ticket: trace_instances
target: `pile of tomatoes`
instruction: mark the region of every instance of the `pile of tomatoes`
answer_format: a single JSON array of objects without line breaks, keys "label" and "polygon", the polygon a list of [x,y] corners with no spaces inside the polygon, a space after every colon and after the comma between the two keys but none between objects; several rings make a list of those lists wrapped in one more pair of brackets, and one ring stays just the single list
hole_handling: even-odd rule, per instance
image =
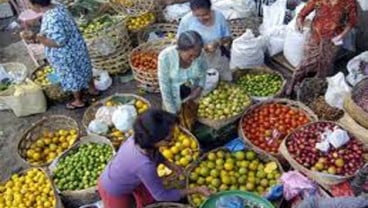
[{"label": "pile of tomatoes", "polygon": [[277,153],[280,145],[285,137],[295,129],[310,122],[311,122],[307,115],[303,110],[292,108],[286,105],[279,103],[268,103],[259,106],[243,117],[242,124],[242,129],[245,137],[246,137],[256,146],[268,152],[273,153]]},{"label": "pile of tomatoes", "polygon": [[140,70],[149,71],[157,71],[158,53],[154,51],[141,51],[136,53],[135,53],[132,55],[131,62],[133,66],[134,67]]}]

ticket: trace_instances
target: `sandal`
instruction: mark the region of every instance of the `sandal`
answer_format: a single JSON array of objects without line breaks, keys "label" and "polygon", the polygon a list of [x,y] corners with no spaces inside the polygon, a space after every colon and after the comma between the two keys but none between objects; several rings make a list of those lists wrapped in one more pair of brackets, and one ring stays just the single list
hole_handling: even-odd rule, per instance
[{"label": "sandal", "polygon": [[72,103],[74,102],[70,102],[66,104],[66,108],[70,110],[72,110],[80,108],[83,108],[87,105],[84,103],[80,105],[76,105]]}]

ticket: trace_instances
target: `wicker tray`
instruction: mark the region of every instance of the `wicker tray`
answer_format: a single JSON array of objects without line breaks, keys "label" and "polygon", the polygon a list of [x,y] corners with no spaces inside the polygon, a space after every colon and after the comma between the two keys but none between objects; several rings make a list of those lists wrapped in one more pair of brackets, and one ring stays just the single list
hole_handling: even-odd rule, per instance
[{"label": "wicker tray", "polygon": [[299,102],[286,99],[272,99],[272,100],[261,102],[252,106],[249,108],[247,110],[242,116],[242,117],[239,123],[239,128],[238,126],[239,135],[244,139],[245,143],[249,145],[254,149],[265,154],[270,154],[278,159],[283,162],[284,160],[281,154],[279,153],[275,154],[266,152],[266,151],[253,144],[245,135],[244,131],[242,127],[242,122],[248,114],[252,113],[254,110],[266,104],[271,104],[273,103],[282,104],[294,109],[303,110],[304,112],[312,122],[318,120],[317,116],[315,115],[313,111],[303,104]]},{"label": "wicker tray", "polygon": [[34,165],[30,163],[26,160],[26,152],[30,147],[39,137],[45,130],[53,131],[61,129],[65,129],[69,130],[74,129],[77,131],[77,135],[80,135],[78,123],[73,119],[69,117],[62,115],[54,115],[45,117],[34,123],[27,129],[22,133],[20,140],[18,144],[18,154],[21,159],[25,162],[31,166],[35,167],[46,166],[51,164],[46,162],[42,164],[38,165]]},{"label": "wicker tray", "polygon": [[110,0],[109,2],[112,8],[118,12],[126,16],[133,17],[139,16],[145,13],[153,10],[155,5],[154,0]]},{"label": "wicker tray", "polygon": [[143,51],[152,51],[159,52],[166,48],[166,47],[174,44],[174,42],[170,40],[164,39],[163,40],[144,43],[135,48],[130,54],[129,61],[130,66],[132,69],[134,77],[137,82],[138,87],[143,89],[149,92],[155,93],[159,92],[159,87],[158,74],[157,69],[153,69],[145,71],[142,70],[133,66],[131,61],[134,54]]},{"label": "wicker tray", "polygon": [[246,29],[251,29],[252,31],[255,35],[259,35],[259,31],[258,29],[261,23],[261,19],[259,18],[251,17],[253,18],[244,18],[228,20],[229,26],[230,24],[230,29],[232,34],[232,38],[236,38],[240,36],[246,32]]},{"label": "wicker tray", "polygon": [[[148,41],[149,35],[152,32],[158,32],[162,33],[167,39],[167,34],[172,33],[170,34],[176,35],[178,27],[179,26],[175,24],[165,23],[156,23],[158,24],[154,24],[146,28],[145,30],[138,34],[138,40],[139,44],[141,44]],[[175,36],[174,37],[175,39]]]},{"label": "wicker tray", "polygon": [[177,203],[163,202],[162,202],[161,203],[157,203],[146,206],[143,208],[193,208],[189,205]]}]

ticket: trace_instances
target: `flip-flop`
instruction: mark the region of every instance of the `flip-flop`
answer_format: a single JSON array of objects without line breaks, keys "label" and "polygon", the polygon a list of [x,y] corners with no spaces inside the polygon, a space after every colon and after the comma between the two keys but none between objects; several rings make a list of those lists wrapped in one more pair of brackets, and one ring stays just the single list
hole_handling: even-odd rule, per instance
[{"label": "flip-flop", "polygon": [[70,110],[72,110],[80,108],[84,108],[86,105],[84,102],[83,105],[76,105],[71,102],[70,102],[66,104],[66,108]]}]

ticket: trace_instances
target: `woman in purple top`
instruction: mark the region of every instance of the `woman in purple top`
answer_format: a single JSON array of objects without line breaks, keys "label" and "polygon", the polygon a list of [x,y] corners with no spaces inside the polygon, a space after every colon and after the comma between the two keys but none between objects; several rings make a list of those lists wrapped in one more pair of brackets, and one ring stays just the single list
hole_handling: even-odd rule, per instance
[{"label": "woman in purple top", "polygon": [[98,190],[103,201],[105,208],[131,208],[134,201],[132,195],[134,196],[136,207],[140,208],[155,201],[177,201],[189,194],[199,193],[208,196],[210,193],[208,189],[204,187],[200,187],[189,189],[180,190],[174,189],[165,189],[162,181],[156,173],[158,163],[163,163],[178,174],[182,169],[166,161],[159,151],[159,147],[169,145],[172,141],[172,135],[173,129],[177,123],[178,118],[173,114],[160,110],[156,110],[150,109],[138,117],[133,127],[135,133],[133,137],[129,138],[120,148],[117,154],[107,166],[99,179]]}]

